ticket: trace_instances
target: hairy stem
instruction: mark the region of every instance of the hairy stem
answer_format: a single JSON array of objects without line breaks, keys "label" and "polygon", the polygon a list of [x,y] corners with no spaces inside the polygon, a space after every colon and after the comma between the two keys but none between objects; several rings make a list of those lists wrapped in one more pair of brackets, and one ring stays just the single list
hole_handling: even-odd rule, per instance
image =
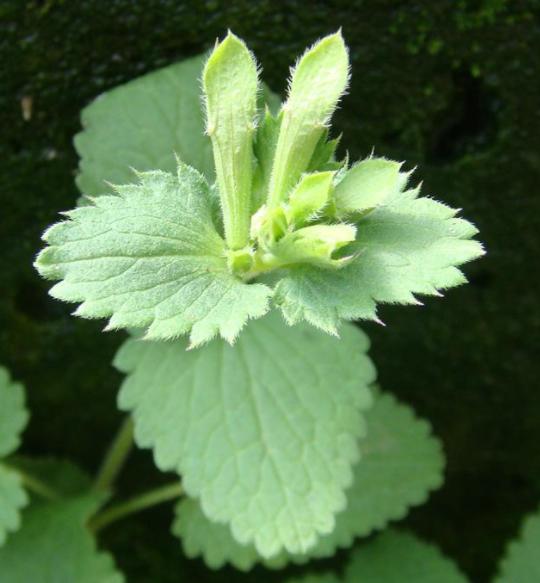
[{"label": "hairy stem", "polygon": [[178,498],[183,494],[183,490],[182,486],[178,481],[149,491],[134,497],[124,502],[114,505],[93,517],[90,521],[88,526],[93,533],[97,532],[109,525],[123,518],[151,507]]},{"label": "hairy stem", "polygon": [[131,417],[128,416],[123,422],[118,432],[108,450],[95,479],[93,489],[100,491],[106,491],[111,489],[129,454],[133,445],[133,423]]}]

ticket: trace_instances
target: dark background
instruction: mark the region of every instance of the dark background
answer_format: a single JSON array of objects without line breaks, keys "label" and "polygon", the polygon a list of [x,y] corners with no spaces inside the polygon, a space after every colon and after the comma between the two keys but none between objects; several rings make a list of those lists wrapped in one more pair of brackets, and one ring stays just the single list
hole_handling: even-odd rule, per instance
[{"label": "dark background", "polygon": [[[476,583],[488,582],[508,538],[515,535],[523,516],[540,504],[540,398],[537,381],[540,316],[538,298],[540,151],[540,5],[536,0],[487,0],[483,2],[439,0],[318,2],[136,0],[0,2],[0,229],[0,361],[27,385],[32,418],[25,440],[25,453],[69,456],[93,472],[120,419],[114,404],[120,377],[109,364],[123,334],[99,332],[104,324],[69,317],[70,307],[47,297],[48,283],[41,281],[31,266],[42,230],[75,202],[77,194],[73,179],[78,164],[71,137],[79,130],[79,110],[101,92],[151,70],[205,50],[229,27],[249,43],[264,67],[264,79],[275,91],[283,91],[289,66],[311,42],[341,26],[352,53],[353,76],[350,91],[336,117],[335,130],[344,132],[343,145],[355,159],[371,151],[418,165],[417,178],[424,180],[424,192],[460,208],[479,228],[489,254],[465,269],[472,284],[449,292],[444,300],[428,299],[424,307],[382,307],[386,328],[366,324],[382,385],[430,419],[448,454],[447,484],[405,522],[419,534],[439,544]],[[170,509],[164,506],[111,527],[102,538],[131,582],[222,581],[281,581],[283,575],[210,573],[201,562],[182,560],[178,541],[169,535]],[[162,480],[146,451],[135,454],[120,484],[123,494],[138,491]],[[32,119],[23,120],[21,99],[32,97]],[[332,564],[343,565],[347,553],[340,553]]]}]

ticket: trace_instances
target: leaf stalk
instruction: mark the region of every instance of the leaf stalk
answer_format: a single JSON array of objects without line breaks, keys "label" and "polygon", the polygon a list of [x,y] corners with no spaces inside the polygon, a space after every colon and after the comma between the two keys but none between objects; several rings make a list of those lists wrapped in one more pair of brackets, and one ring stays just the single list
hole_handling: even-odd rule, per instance
[{"label": "leaf stalk", "polygon": [[127,458],[133,446],[133,420],[128,416],[123,422],[108,450],[95,479],[93,487],[94,491],[107,491],[111,489]]},{"label": "leaf stalk", "polygon": [[183,489],[181,483],[177,482],[165,485],[136,496],[126,501],[110,507],[92,518],[87,526],[94,534],[107,526],[130,515],[144,510],[154,506],[177,498],[183,495]]}]

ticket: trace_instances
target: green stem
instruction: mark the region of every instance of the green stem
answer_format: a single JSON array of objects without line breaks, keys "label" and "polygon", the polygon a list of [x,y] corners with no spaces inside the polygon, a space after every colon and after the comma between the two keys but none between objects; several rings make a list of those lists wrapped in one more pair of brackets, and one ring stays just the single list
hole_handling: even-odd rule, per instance
[{"label": "green stem", "polygon": [[20,477],[23,485],[30,491],[48,500],[54,501],[59,499],[60,495],[53,489],[39,479],[17,468],[12,468]]},{"label": "green stem", "polygon": [[17,466],[9,463],[2,462],[0,466],[18,475],[24,487],[31,492],[36,494],[48,500],[57,500],[62,496],[40,479],[33,476]]},{"label": "green stem", "polygon": [[99,491],[107,491],[111,489],[133,446],[133,423],[131,418],[127,417],[122,424],[107,452],[101,466],[95,479],[93,489]]},{"label": "green stem", "polygon": [[90,520],[89,525],[90,530],[95,533],[101,530],[105,527],[127,516],[165,502],[176,499],[183,494],[183,490],[182,485],[178,482],[166,485],[147,492],[111,507],[96,515]]}]

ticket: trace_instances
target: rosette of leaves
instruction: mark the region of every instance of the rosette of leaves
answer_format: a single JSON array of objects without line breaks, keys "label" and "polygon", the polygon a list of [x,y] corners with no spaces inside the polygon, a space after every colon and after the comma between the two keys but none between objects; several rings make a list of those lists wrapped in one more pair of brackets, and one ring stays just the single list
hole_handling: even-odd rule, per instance
[{"label": "rosette of leaves", "polygon": [[[157,467],[181,474],[185,490],[205,518],[232,533],[233,543],[253,548],[264,560],[306,554],[325,534],[342,533],[333,548],[346,545],[362,532],[336,529],[336,515],[345,508],[366,427],[365,412],[371,404],[369,385],[376,379],[365,335],[348,320],[377,318],[376,303],[417,303],[416,294],[440,295],[440,291],[466,281],[458,266],[483,254],[481,245],[472,238],[477,230],[447,206],[420,195],[400,163],[372,156],[353,165],[336,161],[337,141],[330,138],[330,118],[348,84],[349,56],[340,32],[320,40],[301,57],[292,72],[287,99],[279,109],[261,105],[259,71],[255,59],[242,41],[230,32],[205,62],[202,73],[204,113],[200,114],[196,96],[198,59],[150,74],[95,101],[82,116],[87,129],[75,139],[82,158],[78,183],[87,197],[84,205],[66,213],[66,219],[45,231],[46,248],[39,254],[35,266],[44,277],[60,281],[50,291],[55,298],[79,304],[74,314],[88,318],[109,318],[107,329],[125,328],[135,331],[116,357],[116,366],[127,375],[119,395],[119,407],[133,414],[136,444],[153,449]],[[397,517],[424,497],[429,480],[395,507],[370,518],[371,528]],[[131,183],[126,179],[129,165],[137,168]],[[276,101],[266,92],[266,102]]]},{"label": "rosette of leaves", "polygon": [[[327,331],[336,332],[341,320],[377,319],[376,303],[418,303],[415,294],[439,295],[440,291],[466,281],[458,266],[483,254],[481,244],[472,239],[477,230],[465,219],[456,218],[457,211],[420,194],[419,187],[409,188],[410,173],[402,171],[402,163],[371,157],[352,165],[334,160],[336,140],[328,140],[330,118],[346,88],[349,75],[348,53],[340,33],[324,38],[304,54],[292,72],[287,99],[275,116],[258,107],[257,96],[260,86],[256,61],[242,41],[232,34],[218,44],[205,65],[202,78],[206,118],[206,132],[211,141],[216,179],[214,184],[180,160],[175,173],[157,171],[164,163],[161,150],[154,154],[155,169],[137,173],[133,184],[114,185],[108,194],[90,197],[89,204],[66,213],[67,220],[54,225],[43,236],[48,245],[39,255],[35,266],[44,277],[60,281],[50,291],[55,298],[80,304],[75,313],[86,318],[109,318],[108,328],[142,328],[148,339],[165,340],[189,334],[192,346],[203,344],[217,335],[232,343],[248,320],[261,317],[273,307],[281,311],[289,323],[305,320]],[[163,80],[145,83],[152,105]],[[143,118],[157,116],[168,118],[157,103]],[[149,137],[153,126],[150,122],[141,137]],[[171,111],[170,126],[179,110],[177,106]],[[173,143],[169,146],[167,166],[173,156]],[[125,124],[121,117],[116,131],[123,131]],[[204,167],[206,159],[191,154]]]}]

